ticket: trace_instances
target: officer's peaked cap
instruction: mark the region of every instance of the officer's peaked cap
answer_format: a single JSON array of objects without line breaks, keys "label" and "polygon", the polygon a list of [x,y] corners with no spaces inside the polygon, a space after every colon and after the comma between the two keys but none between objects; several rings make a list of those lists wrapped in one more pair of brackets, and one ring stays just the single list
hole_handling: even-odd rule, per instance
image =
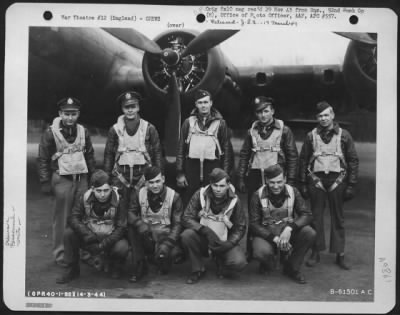
[{"label": "officer's peaked cap", "polygon": [[256,112],[260,111],[269,106],[275,107],[275,101],[272,97],[260,96],[256,96],[253,101],[254,111]]},{"label": "officer's peaked cap", "polygon": [[142,96],[137,92],[133,91],[127,91],[118,96],[117,101],[117,102],[121,107],[124,106],[134,104],[138,104],[142,100]]},{"label": "officer's peaked cap", "polygon": [[58,101],[57,105],[60,111],[79,111],[81,107],[81,102],[77,99],[73,97],[66,97],[68,98],[64,98],[59,101]]}]

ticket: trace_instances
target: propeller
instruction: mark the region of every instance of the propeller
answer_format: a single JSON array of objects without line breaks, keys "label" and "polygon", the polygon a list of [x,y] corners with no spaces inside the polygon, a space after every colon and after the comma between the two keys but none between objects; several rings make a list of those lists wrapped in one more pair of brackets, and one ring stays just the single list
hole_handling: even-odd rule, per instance
[{"label": "propeller", "polygon": [[166,117],[164,130],[165,132],[165,139],[164,141],[166,158],[168,162],[174,162],[176,158],[175,159],[178,146],[178,141],[180,133],[181,115],[181,107],[180,92],[175,72],[173,72],[170,78],[169,83],[169,96],[170,102]]},{"label": "propeller", "polygon": [[133,29],[117,28],[102,28],[106,31],[115,37],[135,48],[151,53],[156,54],[161,54],[162,51],[158,44],[141,33]]},{"label": "propeller", "polygon": [[221,43],[232,36],[240,30],[214,30],[207,30],[200,34],[195,39],[191,41],[182,54],[181,57],[184,57],[191,54],[194,55],[208,50],[212,48]]}]

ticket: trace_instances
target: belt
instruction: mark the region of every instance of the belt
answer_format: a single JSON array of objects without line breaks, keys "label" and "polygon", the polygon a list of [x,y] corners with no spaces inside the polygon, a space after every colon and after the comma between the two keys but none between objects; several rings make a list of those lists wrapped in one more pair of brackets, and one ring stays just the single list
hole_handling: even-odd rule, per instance
[{"label": "belt", "polygon": [[80,182],[82,178],[82,176],[80,175],[86,175],[84,174],[76,174],[74,175],[59,175],[63,177],[62,178],[68,179],[68,180]]}]

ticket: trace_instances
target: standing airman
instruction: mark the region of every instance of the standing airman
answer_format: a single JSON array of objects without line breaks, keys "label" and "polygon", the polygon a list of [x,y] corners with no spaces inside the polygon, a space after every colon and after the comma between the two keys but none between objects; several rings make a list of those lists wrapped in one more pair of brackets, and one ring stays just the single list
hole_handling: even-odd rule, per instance
[{"label": "standing airman", "polygon": [[122,107],[123,115],[119,116],[117,123],[112,126],[109,131],[104,154],[104,169],[112,178],[112,183],[120,189],[124,204],[128,206],[130,193],[133,188],[137,190],[144,185],[144,180],[143,173],[145,168],[150,165],[161,167],[161,149],[158,132],[152,124],[141,118],[139,114],[141,97],[137,92],[130,91],[122,93],[117,99],[117,103]]},{"label": "standing airman", "polygon": [[319,123],[312,131],[307,134],[300,155],[299,167],[301,188],[300,190],[305,198],[310,196],[312,210],[317,237],[312,254],[306,265],[313,266],[320,261],[319,252],[325,249],[324,214],[325,202],[328,201],[331,217],[330,252],[336,254],[336,264],[341,268],[346,270],[350,268],[344,260],[345,234],[343,204],[344,200],[348,200],[354,197],[354,188],[357,182],[359,161],[351,134],[346,130],[341,128],[334,120],[335,114],[331,105],[325,100],[316,105],[316,117]]},{"label": "standing airman", "polygon": [[230,140],[227,125],[225,121],[217,110],[212,107],[213,104],[210,92],[203,90],[198,90],[195,94],[195,104],[196,108],[191,113],[190,117],[185,120],[182,126],[177,156],[177,186],[186,189],[182,197],[185,206],[195,191],[209,182],[209,173],[216,167],[223,168],[227,173],[233,168],[232,164],[230,145]]},{"label": "standing airman", "polygon": [[59,116],[54,119],[52,124],[44,133],[39,144],[38,167],[40,183],[42,192],[48,194],[53,193],[55,196],[55,205],[53,213],[53,222],[52,226],[53,240],[53,253],[56,263],[60,265],[65,265],[64,261],[64,245],[63,238],[68,216],[71,212],[75,197],[87,190],[88,184],[88,175],[94,171],[95,167],[94,151],[88,130],[81,125],[77,123],[80,114],[81,102],[77,99],[72,97],[68,97],[60,100],[57,104],[59,111]]}]

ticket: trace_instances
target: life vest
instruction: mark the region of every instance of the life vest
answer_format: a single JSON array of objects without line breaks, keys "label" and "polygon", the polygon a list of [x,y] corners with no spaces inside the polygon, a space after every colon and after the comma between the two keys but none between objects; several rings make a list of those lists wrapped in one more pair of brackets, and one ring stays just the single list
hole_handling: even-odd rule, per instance
[{"label": "life vest", "polygon": [[310,162],[310,165],[313,161],[313,165],[312,172],[323,172],[327,174],[330,172],[341,172],[341,166],[340,162],[342,161],[345,166],[345,163],[341,147],[341,140],[342,130],[340,127],[338,134],[334,134],[330,142],[325,144],[318,133],[316,128],[312,129],[313,145],[313,156]]},{"label": "life vest", "polygon": [[141,209],[141,217],[144,222],[149,224],[153,227],[155,225],[169,226],[171,223],[171,212],[175,191],[169,187],[165,186],[166,191],[166,195],[162,205],[158,212],[153,212],[149,205],[148,198],[148,191],[147,187],[141,188],[139,192],[139,201]]},{"label": "life vest", "polygon": [[264,169],[270,166],[278,163],[278,153],[281,152],[281,146],[280,146],[283,130],[284,122],[281,120],[276,119],[280,127],[280,129],[274,128],[270,136],[266,139],[262,139],[258,131],[255,127],[257,122],[253,123],[250,129],[250,133],[252,141],[253,147],[252,149],[254,153],[253,158],[251,165],[251,169]]},{"label": "life vest", "polygon": [[77,135],[74,143],[68,143],[60,131],[60,126],[61,118],[57,116],[53,121],[51,128],[55,141],[57,152],[52,156],[52,160],[57,160],[59,168],[59,175],[73,175],[77,174],[88,173],[88,169],[84,155],[85,145],[85,131],[83,126],[79,124],[76,125],[77,131]]},{"label": "life vest", "polygon": [[[218,158],[222,155],[220,144],[217,137],[220,124],[220,119],[213,120],[207,130],[201,130],[198,124],[198,120],[196,116],[189,116],[189,127],[190,125],[188,136],[185,143],[189,144],[189,152],[188,157],[190,158],[204,160],[214,160]],[[218,153],[218,157],[215,155],[216,150]]]},{"label": "life vest", "polygon": [[[230,202],[227,208],[223,211],[218,214],[214,214],[210,208],[210,201],[209,197],[204,194],[210,186],[209,185],[200,189],[200,201],[202,209],[199,213],[200,219],[200,224],[208,227],[215,232],[221,241],[226,241],[228,236],[228,231],[233,225],[230,219],[234,208],[237,202],[238,198],[236,195]],[[230,184],[230,188],[234,193],[235,188]]]},{"label": "life vest", "polygon": [[118,119],[116,125],[115,123],[113,127],[117,133],[119,142],[118,149],[119,158],[117,162],[120,166],[126,165],[132,167],[135,165],[144,165],[149,163],[149,158],[148,153],[146,149],[145,142],[145,138],[148,125],[148,122],[140,118],[139,126],[137,131],[132,137],[127,133],[125,124],[124,119],[124,115],[121,115]]},{"label": "life vest", "polygon": [[286,189],[289,195],[285,200],[281,207],[276,207],[272,204],[268,198],[262,198],[264,189],[267,186],[261,186],[258,190],[258,196],[260,200],[262,207],[262,225],[268,226],[272,231],[273,235],[279,235],[283,227],[290,223],[294,221],[293,210],[295,199],[293,187],[289,185],[285,184]]},{"label": "life vest", "polygon": [[[88,227],[92,231],[101,239],[106,237],[112,233],[114,229],[114,220],[117,210],[115,206],[111,206],[101,217],[97,216],[93,209],[93,204],[87,201],[92,193],[93,193],[93,189],[89,189],[89,190],[85,192],[83,196],[83,200],[85,211],[85,217],[84,222]],[[113,187],[111,192],[113,195],[111,198],[115,197],[119,203],[119,196],[117,187]]]}]

